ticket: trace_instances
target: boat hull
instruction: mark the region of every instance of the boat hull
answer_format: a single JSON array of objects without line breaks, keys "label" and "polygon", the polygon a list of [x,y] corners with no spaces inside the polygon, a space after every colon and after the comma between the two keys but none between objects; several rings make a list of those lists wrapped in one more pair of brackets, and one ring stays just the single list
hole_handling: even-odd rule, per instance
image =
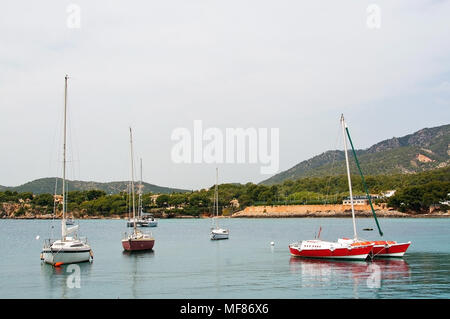
[{"label": "boat hull", "polygon": [[217,234],[211,233],[210,236],[211,240],[220,240],[229,239],[229,235],[227,234]]},{"label": "boat hull", "polygon": [[138,222],[138,226],[145,227],[157,227],[157,221],[143,221],[139,223]]},{"label": "boat hull", "polygon": [[375,243],[371,252],[371,256],[376,257],[374,258],[381,257],[403,257],[409,247],[411,243],[412,242],[404,243],[397,243],[391,244],[387,242],[385,243]]},{"label": "boat hull", "polygon": [[213,229],[210,233],[210,239],[213,240],[221,240],[228,239],[229,237],[229,232],[228,230],[220,229]]},{"label": "boat hull", "polygon": [[299,249],[298,247],[290,245],[289,248],[291,255],[296,257],[313,258],[338,259],[361,260],[365,260],[369,255],[372,249],[372,245],[367,246],[338,248],[332,249],[328,248],[320,249]]},{"label": "boat hull", "polygon": [[[137,227],[157,227],[157,221],[148,221],[144,220],[142,221],[137,221],[136,224]],[[127,227],[134,227],[134,223],[136,222],[131,221],[127,221]]]},{"label": "boat hull", "polygon": [[46,249],[42,250],[42,255],[41,259],[46,263],[53,265],[57,263],[64,264],[70,264],[75,263],[86,262],[90,261],[91,257],[91,250],[75,251],[65,251],[61,250],[57,251],[53,251]]},{"label": "boat hull", "polygon": [[153,239],[123,239],[122,242],[123,249],[127,251],[134,251],[151,250],[153,249],[155,240]]}]

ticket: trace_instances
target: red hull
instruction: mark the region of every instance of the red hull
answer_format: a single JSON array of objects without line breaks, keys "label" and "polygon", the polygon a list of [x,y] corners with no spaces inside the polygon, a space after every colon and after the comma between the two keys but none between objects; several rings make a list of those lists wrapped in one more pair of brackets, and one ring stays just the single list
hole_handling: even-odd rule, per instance
[{"label": "red hull", "polygon": [[291,255],[298,257],[321,258],[327,258],[350,259],[364,259],[368,256],[372,249],[372,245],[367,246],[355,247],[351,249],[345,248],[338,248],[333,250],[327,249],[323,249],[299,250],[295,248],[289,247]]},{"label": "red hull", "polygon": [[397,243],[393,244],[387,243],[383,243],[379,244],[375,242],[375,245],[372,250],[371,254],[375,257],[402,257],[411,244],[410,242],[406,243]]},{"label": "red hull", "polygon": [[128,240],[123,240],[122,243],[124,250],[129,251],[149,250],[153,249],[154,243],[154,239],[145,240],[141,239],[136,240],[130,239]]}]

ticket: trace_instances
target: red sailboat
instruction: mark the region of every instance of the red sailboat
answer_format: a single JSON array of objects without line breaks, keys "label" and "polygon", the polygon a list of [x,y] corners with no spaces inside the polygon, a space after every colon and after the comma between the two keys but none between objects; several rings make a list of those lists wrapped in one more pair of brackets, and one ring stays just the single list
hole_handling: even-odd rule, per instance
[{"label": "red sailboat", "polygon": [[[143,232],[137,228],[137,223],[133,223],[133,232],[130,234],[125,233],[125,236],[122,240],[122,245],[125,251],[136,251],[149,250],[153,249],[154,244],[155,240],[152,235]],[[132,201],[133,216],[133,220],[136,220],[135,200],[134,181],[134,157],[133,152],[132,131],[130,127],[130,135],[131,157],[131,173],[132,179],[131,183]]]},{"label": "red sailboat", "polygon": [[349,244],[341,241],[333,242],[318,240],[304,240],[298,243],[289,244],[289,249],[292,256],[299,257],[319,258],[336,259],[342,259],[363,260],[367,259],[373,248],[373,244],[369,243],[366,245],[355,245],[352,243]]},{"label": "red sailboat", "polygon": [[349,132],[342,114],[341,119],[342,128],[344,139],[344,148],[346,163],[349,189],[351,204],[354,235],[353,239],[347,238],[341,238],[334,242],[323,241],[318,239],[312,240],[304,240],[300,242],[290,244],[289,249],[292,256],[316,258],[349,259],[366,259],[369,255],[372,257],[402,257],[412,242],[402,243],[398,243],[394,241],[370,241],[359,239],[356,230],[355,215],[352,188],[347,147],[347,136],[351,145],[357,166],[359,170],[369,201],[380,235],[384,236],[379,225],[363,175],[351,140]]},{"label": "red sailboat", "polygon": [[[356,245],[360,245],[364,246],[369,243],[374,245],[370,254],[371,258],[382,257],[403,257],[412,242],[400,243],[393,241],[380,240],[374,241],[366,241],[357,238],[355,221],[354,223],[354,232],[355,236],[354,239],[341,239]],[[373,207],[371,197],[369,192],[352,142],[348,128],[342,114],[341,121],[344,138],[344,144],[347,168],[348,181],[349,185],[350,197],[353,217],[354,215],[354,208],[350,172],[347,151],[346,138],[347,136],[350,143],[357,167],[359,171],[366,194],[380,235],[382,238],[383,233],[378,222],[375,211]]]}]

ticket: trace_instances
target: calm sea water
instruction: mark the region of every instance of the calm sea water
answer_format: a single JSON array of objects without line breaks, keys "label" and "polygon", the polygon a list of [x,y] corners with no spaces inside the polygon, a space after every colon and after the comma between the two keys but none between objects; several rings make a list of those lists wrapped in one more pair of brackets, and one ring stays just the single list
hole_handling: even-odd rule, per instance
[{"label": "calm sea water", "polygon": [[[128,254],[123,252],[120,241],[123,233],[127,230],[125,220],[79,220],[81,235],[86,235],[94,251],[94,262],[80,264],[80,289],[67,284],[73,270],[65,266],[58,269],[41,263],[39,256],[44,238],[50,237],[52,222],[40,220],[0,220],[2,257],[0,261],[0,298],[446,298],[450,298],[450,219],[380,219],[381,226],[385,234],[384,238],[400,241],[413,241],[404,259],[382,260],[371,262],[322,261],[291,258],[287,245],[294,241],[313,238],[318,229],[322,226],[321,239],[332,240],[344,236],[352,237],[352,219],[293,218],[289,219],[225,219],[220,221],[221,226],[230,228],[230,240],[212,242],[209,238],[210,219],[191,220],[173,219],[160,220],[157,228],[150,228],[156,240],[153,252]],[[378,239],[373,219],[359,218],[357,222],[360,237],[367,239]],[[60,222],[54,221],[55,235],[59,234]],[[361,231],[367,227],[375,228],[372,232]]]}]

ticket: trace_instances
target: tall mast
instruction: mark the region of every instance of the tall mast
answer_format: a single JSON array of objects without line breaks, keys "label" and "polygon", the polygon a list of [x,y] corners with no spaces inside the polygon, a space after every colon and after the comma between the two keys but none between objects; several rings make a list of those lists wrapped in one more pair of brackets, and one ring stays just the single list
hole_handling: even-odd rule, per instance
[{"label": "tall mast", "polygon": [[139,209],[138,207],[139,213],[139,217],[142,217],[142,184],[142,158],[140,158],[140,177],[139,194]]},{"label": "tall mast", "polygon": [[132,134],[132,130],[130,126],[130,141],[131,161],[131,175],[132,179],[131,182],[132,202],[133,215],[134,233],[136,233],[136,223],[135,204],[135,199],[134,180],[134,164],[133,151]]},{"label": "tall mast", "polygon": [[[216,215],[218,218],[218,167],[216,167],[216,177],[215,194],[215,201]],[[216,226],[217,224],[217,218],[216,220]]]},{"label": "tall mast", "polygon": [[65,78],[65,86],[64,107],[64,129],[63,150],[63,181],[62,188],[63,202],[62,223],[62,240],[65,240],[66,232],[66,222],[65,217],[66,209],[65,188],[66,166],[66,128],[67,106],[67,88],[68,76],[66,73]]},{"label": "tall mast", "polygon": [[354,239],[357,239],[356,225],[355,218],[354,204],[352,190],[351,177],[350,172],[349,161],[347,151],[347,147],[346,132],[345,130],[346,126],[343,114],[341,116],[341,122],[344,141],[344,148],[346,163],[348,181],[350,198],[351,203],[352,215],[353,225],[354,235]]},{"label": "tall mast", "polygon": [[352,140],[349,131],[348,127],[345,128],[347,135],[348,139],[350,143],[355,160],[358,169],[361,177],[364,188],[366,192],[367,198],[369,202],[373,216],[375,220],[380,236],[383,236],[383,233],[377,219],[374,207],[373,206],[370,194],[363,174],[360,166]]}]

